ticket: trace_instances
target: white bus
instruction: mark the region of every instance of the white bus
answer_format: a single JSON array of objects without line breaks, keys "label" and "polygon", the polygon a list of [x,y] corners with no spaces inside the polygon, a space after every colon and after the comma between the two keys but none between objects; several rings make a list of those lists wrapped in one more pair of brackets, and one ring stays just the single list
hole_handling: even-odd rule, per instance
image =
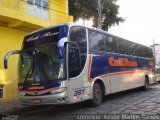
[{"label": "white bus", "polygon": [[22,105],[28,105],[65,104],[70,104],[87,100],[90,100],[91,104],[94,106],[100,105],[104,96],[109,94],[127,90],[139,87],[144,87],[142,88],[147,89],[149,84],[155,83],[154,72],[153,73],[154,66],[152,49],[148,47],[117,37],[106,32],[95,28],[90,28],[72,23],[67,23],[60,25],[53,26],[46,28],[40,29],[25,36],[23,44],[21,50],[15,50],[11,51],[5,56],[4,61],[4,67],[7,68],[7,62],[9,56],[15,54],[19,54],[19,81],[18,85],[19,89],[19,99]]}]

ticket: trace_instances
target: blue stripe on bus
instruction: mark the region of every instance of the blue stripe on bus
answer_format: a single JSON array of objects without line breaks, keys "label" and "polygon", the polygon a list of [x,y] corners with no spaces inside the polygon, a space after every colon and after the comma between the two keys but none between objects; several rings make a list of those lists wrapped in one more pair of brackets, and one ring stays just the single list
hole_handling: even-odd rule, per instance
[{"label": "blue stripe on bus", "polygon": [[[151,60],[143,58],[136,57],[124,55],[116,54],[99,53],[94,53],[93,55],[92,53],[92,58],[91,69],[90,78],[92,78],[92,79],[99,76],[106,74],[114,73],[119,72],[127,71],[142,70],[148,70],[152,67],[148,64],[150,60],[151,62]],[[115,58],[113,59],[126,58],[130,61],[135,61],[137,62],[137,66],[110,66],[109,63],[109,58],[111,57]]]}]

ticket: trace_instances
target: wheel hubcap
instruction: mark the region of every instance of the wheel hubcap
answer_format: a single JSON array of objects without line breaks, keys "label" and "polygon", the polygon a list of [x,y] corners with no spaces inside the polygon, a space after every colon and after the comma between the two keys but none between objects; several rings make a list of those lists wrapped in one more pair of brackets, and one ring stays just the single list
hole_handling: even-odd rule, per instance
[{"label": "wheel hubcap", "polygon": [[96,86],[94,92],[94,98],[97,103],[101,102],[101,93],[100,89]]}]

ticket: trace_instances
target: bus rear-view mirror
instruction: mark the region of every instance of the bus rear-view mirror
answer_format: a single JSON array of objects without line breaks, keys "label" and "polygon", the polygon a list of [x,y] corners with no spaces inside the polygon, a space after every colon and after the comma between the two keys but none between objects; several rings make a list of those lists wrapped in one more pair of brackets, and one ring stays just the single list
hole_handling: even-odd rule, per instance
[{"label": "bus rear-view mirror", "polygon": [[57,53],[59,57],[59,59],[63,59],[65,55],[64,56],[65,48],[65,43],[67,42],[67,38],[63,38],[59,40],[57,44]]},{"label": "bus rear-view mirror", "polygon": [[8,67],[8,59],[11,55],[16,54],[20,54],[22,52],[19,50],[14,50],[9,52],[5,55],[4,60],[4,68],[7,69]]}]

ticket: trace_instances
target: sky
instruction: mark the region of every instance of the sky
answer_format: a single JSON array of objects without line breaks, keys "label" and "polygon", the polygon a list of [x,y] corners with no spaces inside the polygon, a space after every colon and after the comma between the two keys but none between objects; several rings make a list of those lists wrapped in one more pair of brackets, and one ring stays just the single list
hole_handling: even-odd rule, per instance
[{"label": "sky", "polygon": [[117,4],[120,6],[119,11],[119,16],[120,16],[126,19],[124,23],[121,23],[117,26],[111,27],[108,32],[129,40],[132,41],[148,46],[152,45],[153,43],[153,38],[155,42],[156,43],[160,44],[160,0],[118,0]]},{"label": "sky", "polygon": [[[119,16],[125,18],[125,22],[121,23],[118,25],[111,27],[108,32],[115,35],[129,40],[138,43],[148,46],[152,45],[153,43],[153,38],[155,42],[156,43],[160,44],[160,0],[118,0],[117,4],[120,6],[119,11]],[[82,24],[85,23],[85,25],[92,26],[92,20],[88,21],[79,20],[78,23]]]},{"label": "sky", "polygon": [[[154,43],[156,44],[160,44],[160,0],[118,0],[117,4],[120,6],[119,11],[119,16],[125,18],[125,22],[121,23],[118,25],[111,27],[108,32],[115,35],[134,42],[139,43],[148,46],[154,45],[153,44],[153,40],[155,41]],[[79,20],[79,23],[83,24],[84,23],[86,24],[84,25],[92,26],[93,24],[92,20],[87,21]],[[158,53],[156,57],[158,59],[156,60],[160,65],[160,45],[156,47],[158,48],[156,53]]]}]

